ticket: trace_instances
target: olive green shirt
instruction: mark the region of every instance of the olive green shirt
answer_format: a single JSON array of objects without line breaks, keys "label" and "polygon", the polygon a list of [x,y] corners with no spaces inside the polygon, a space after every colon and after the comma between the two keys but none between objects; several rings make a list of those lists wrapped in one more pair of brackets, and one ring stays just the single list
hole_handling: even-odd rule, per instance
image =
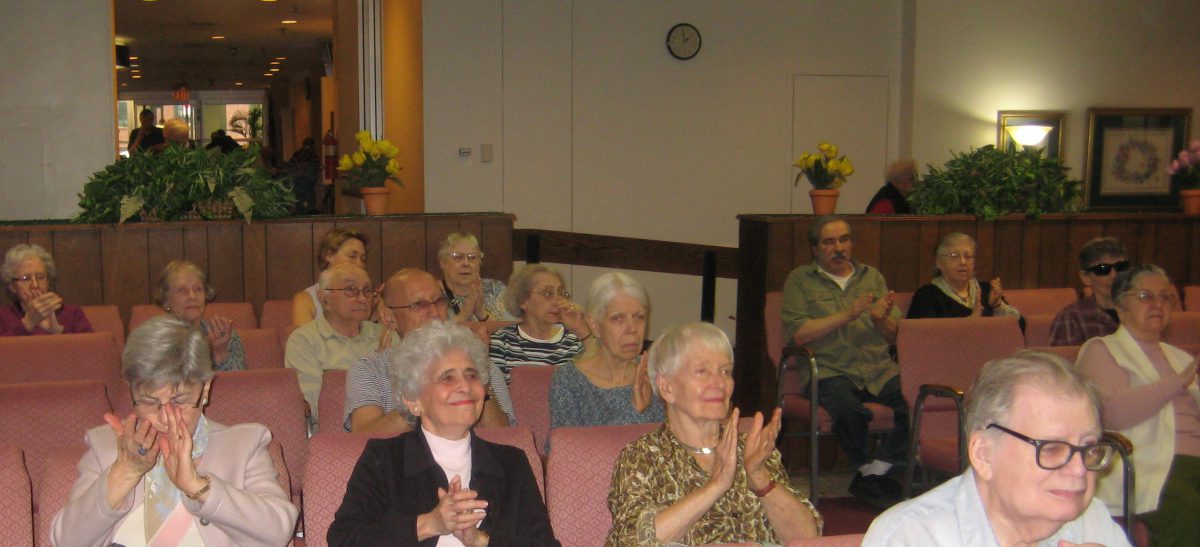
[{"label": "olive green shirt", "polygon": [[[888,343],[876,329],[868,309],[856,319],[820,339],[809,342],[806,346],[816,356],[819,380],[843,375],[859,387],[877,395],[885,384],[899,374],[899,366],[891,357]],[[790,273],[783,287],[782,318],[784,330],[791,346],[796,331],[808,320],[825,317],[851,308],[857,296],[866,293],[873,294],[876,299],[884,298],[888,291],[884,278],[875,268],[853,261],[854,272],[844,291],[814,263],[797,268]],[[894,307],[890,316],[897,321],[902,317],[899,309]]]}]

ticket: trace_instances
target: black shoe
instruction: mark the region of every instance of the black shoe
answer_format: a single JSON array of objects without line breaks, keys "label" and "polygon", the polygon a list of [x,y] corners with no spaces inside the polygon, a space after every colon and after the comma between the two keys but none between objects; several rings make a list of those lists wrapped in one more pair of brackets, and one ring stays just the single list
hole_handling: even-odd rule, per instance
[{"label": "black shoe", "polygon": [[902,488],[898,483],[884,475],[863,475],[857,472],[849,487],[849,493],[857,499],[863,501],[877,510],[883,511],[902,500]]}]

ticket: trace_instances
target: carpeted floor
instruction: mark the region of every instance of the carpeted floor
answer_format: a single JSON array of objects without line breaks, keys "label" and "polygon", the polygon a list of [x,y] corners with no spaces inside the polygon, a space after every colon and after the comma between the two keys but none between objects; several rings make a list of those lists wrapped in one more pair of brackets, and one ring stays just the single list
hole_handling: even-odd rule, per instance
[{"label": "carpeted floor", "polygon": [[[825,521],[825,535],[833,535],[865,533],[872,520],[880,513],[870,506],[850,496],[848,492],[848,487],[855,473],[848,471],[822,471],[818,480],[818,497],[817,506]],[[809,491],[809,477],[806,472],[791,477],[794,486],[806,496]]]}]

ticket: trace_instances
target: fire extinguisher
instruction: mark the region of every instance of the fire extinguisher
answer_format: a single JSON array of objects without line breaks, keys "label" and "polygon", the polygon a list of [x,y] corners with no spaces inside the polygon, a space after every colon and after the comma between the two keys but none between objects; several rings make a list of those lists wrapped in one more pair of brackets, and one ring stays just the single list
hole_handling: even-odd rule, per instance
[{"label": "fire extinguisher", "polygon": [[333,126],[334,118],[332,112],[330,118],[330,127],[323,139],[324,173],[324,178],[323,182],[326,186],[333,185],[336,179],[338,160],[337,146],[338,142],[335,136]]}]

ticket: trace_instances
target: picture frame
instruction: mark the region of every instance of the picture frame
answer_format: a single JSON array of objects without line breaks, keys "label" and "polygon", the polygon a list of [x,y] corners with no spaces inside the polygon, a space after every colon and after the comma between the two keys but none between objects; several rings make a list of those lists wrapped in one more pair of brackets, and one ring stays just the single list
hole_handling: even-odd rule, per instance
[{"label": "picture frame", "polygon": [[1185,147],[1189,137],[1191,108],[1089,108],[1087,153],[1084,173],[1086,208],[1090,210],[1171,210],[1179,207],[1179,183],[1165,172],[1174,157]]},{"label": "picture frame", "polygon": [[1000,110],[997,117],[997,149],[1007,152],[1019,148],[1008,129],[1009,127],[1030,126],[1046,126],[1051,128],[1041,143],[1044,156],[1048,158],[1063,158],[1063,124],[1067,113],[1062,111],[1030,111]]}]

